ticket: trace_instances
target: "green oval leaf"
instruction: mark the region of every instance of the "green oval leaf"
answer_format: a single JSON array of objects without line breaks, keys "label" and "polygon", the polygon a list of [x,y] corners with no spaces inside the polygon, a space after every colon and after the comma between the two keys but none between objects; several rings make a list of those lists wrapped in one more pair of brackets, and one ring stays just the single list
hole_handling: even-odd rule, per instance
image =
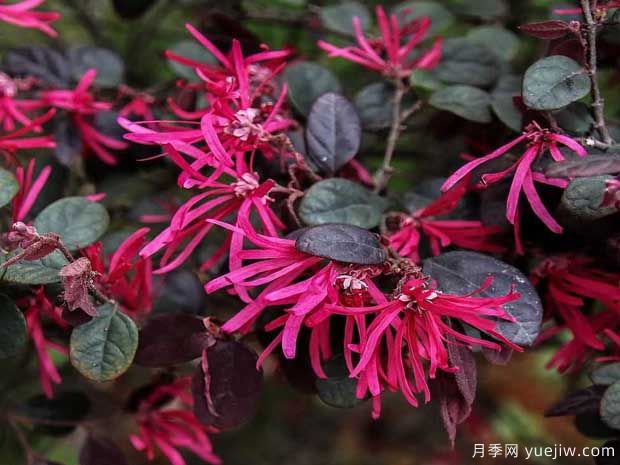
[{"label": "green oval leaf", "polygon": [[[370,84],[361,89],[356,95],[354,99],[354,104],[363,126],[367,130],[374,131],[384,129],[390,127],[392,120],[394,97],[394,87],[390,83],[382,81]],[[408,94],[404,97],[403,107],[408,107],[412,105],[414,99]],[[425,70],[415,70],[419,72]],[[412,79],[415,72],[411,76]]]},{"label": "green oval leaf", "polygon": [[[218,64],[217,59],[206,49],[201,45],[191,40],[184,40],[176,43],[168,49],[175,54],[201,63],[212,64]],[[200,79],[192,67],[182,64],[172,60],[168,60],[168,63],[171,69],[178,75],[192,81],[199,81]]]},{"label": "green oval leaf", "polygon": [[491,104],[493,111],[500,121],[504,123],[509,128],[517,132],[521,131],[523,123],[523,115],[521,111],[514,103],[514,96],[521,96],[521,77],[514,75],[507,74],[500,77],[496,85],[491,94]]},{"label": "green oval leaf", "polygon": [[92,68],[97,69],[97,75],[95,81],[97,85],[110,88],[115,87],[123,82],[123,78],[125,67],[123,62],[119,55],[111,50],[103,48],[91,46],[78,46],[70,49],[68,53],[73,80],[79,81],[86,71]]},{"label": "green oval leaf", "polygon": [[560,127],[573,136],[585,136],[590,130],[594,122],[589,106],[582,102],[574,102],[553,115]]},{"label": "green oval leaf", "polygon": [[353,35],[354,31],[352,21],[354,17],[358,17],[361,24],[362,30],[367,30],[371,24],[371,17],[367,7],[360,3],[355,1],[345,2],[339,4],[320,8],[319,15],[323,26],[329,30],[344,34]]},{"label": "green oval leaf", "polygon": [[605,195],[606,185],[606,181],[613,178],[611,176],[596,176],[592,177],[585,177],[573,179],[563,193],[561,201],[561,207],[572,216],[581,220],[588,221],[597,220],[609,215],[617,213],[618,209],[614,206],[601,206]]},{"label": "green oval leaf", "polygon": [[[22,261],[14,264],[0,271],[0,281],[26,285],[35,285],[50,284],[60,282],[59,272],[62,267],[68,263],[68,262],[61,252],[57,250],[47,256],[36,260]],[[9,254],[0,256],[0,263],[15,255],[21,252],[21,248]]]},{"label": "green oval leaf", "polygon": [[25,345],[27,334],[26,322],[22,313],[11,299],[4,294],[0,294],[0,359],[11,357],[19,353]]},{"label": "green oval leaf", "polygon": [[606,425],[616,430],[620,430],[620,382],[614,382],[605,392],[601,401],[600,408],[600,412],[601,418]]},{"label": "green oval leaf", "polygon": [[428,17],[431,21],[431,26],[429,32],[430,35],[434,35],[452,25],[454,21],[454,15],[439,3],[432,1],[411,1],[398,4],[392,10],[392,14],[395,14],[400,24],[405,24],[419,18]]},{"label": "green oval leaf", "polygon": [[98,315],[89,322],[75,328],[71,334],[70,345],[70,360],[74,367],[83,375],[88,378],[99,382],[112,380],[122,375],[130,366],[134,358],[138,345],[138,329],[131,318],[119,311],[117,307],[111,304],[105,304],[97,308]]},{"label": "green oval leaf", "polygon": [[314,165],[323,171],[331,175],[355,157],[358,151],[361,140],[361,123],[353,105],[343,96],[333,93],[326,93],[317,99],[313,105],[307,121],[306,135],[308,154]]},{"label": "green oval leaf", "polygon": [[443,86],[443,84],[433,72],[425,69],[415,69],[409,77],[409,84],[417,90],[428,91],[433,91],[441,89]]},{"label": "green oval leaf", "polygon": [[524,102],[528,107],[538,110],[550,110],[559,109],[587,95],[590,91],[590,81],[586,70],[575,61],[567,57],[556,55],[539,60],[529,67],[525,74],[523,84],[523,94]]},{"label": "green oval leaf", "polygon": [[349,373],[344,360],[344,356],[338,355],[327,362],[324,366],[325,374],[329,377],[325,379],[317,378],[315,382],[319,398],[326,404],[332,407],[339,408],[353,408],[366,400],[357,398],[356,393],[357,380],[349,377]]},{"label": "green oval leaf", "polygon": [[487,19],[503,16],[508,13],[508,6],[505,0],[452,0],[451,4],[455,11],[460,14]]},{"label": "green oval leaf", "polygon": [[502,27],[496,26],[480,26],[469,31],[466,37],[471,41],[485,46],[495,54],[500,59],[508,61],[512,59],[516,54],[520,44],[518,36],[512,32]]},{"label": "green oval leaf", "polygon": [[488,93],[480,89],[470,86],[460,85],[446,87],[433,93],[429,100],[430,105],[441,110],[450,112],[468,120],[480,123],[490,123],[492,119],[490,108],[491,97]]},{"label": "green oval leaf", "polygon": [[288,96],[295,107],[302,115],[308,115],[315,100],[325,93],[330,92],[340,93],[341,88],[340,84],[335,76],[327,69],[315,63],[309,62],[298,62],[286,68],[284,74],[284,78],[288,86]]},{"label": "green oval leaf", "polygon": [[40,234],[51,232],[59,234],[66,247],[72,250],[82,248],[98,240],[107,230],[109,223],[109,216],[105,208],[100,204],[81,197],[67,197],[59,200],[47,206],[35,219],[34,226]]},{"label": "green oval leaf", "polygon": [[435,68],[434,73],[438,78],[447,83],[468,85],[475,86],[488,86],[493,84],[497,79],[501,70],[500,60],[485,46],[462,38],[446,39],[442,49],[442,59],[438,66]]},{"label": "green oval leaf", "polygon": [[7,205],[17,193],[19,189],[19,186],[15,177],[10,171],[0,168],[0,207]]},{"label": "green oval leaf", "polygon": [[348,180],[339,178],[333,178],[321,181],[315,184],[307,191],[302,200],[299,209],[300,218],[308,225],[317,225],[329,223],[340,223],[353,225],[368,229],[376,227],[380,222],[382,213],[387,206],[387,201],[379,196],[358,184]]},{"label": "green oval leaf", "polygon": [[598,385],[602,385],[607,386],[611,385],[620,380],[620,362],[617,362],[600,366],[592,372],[590,377],[593,382]]}]

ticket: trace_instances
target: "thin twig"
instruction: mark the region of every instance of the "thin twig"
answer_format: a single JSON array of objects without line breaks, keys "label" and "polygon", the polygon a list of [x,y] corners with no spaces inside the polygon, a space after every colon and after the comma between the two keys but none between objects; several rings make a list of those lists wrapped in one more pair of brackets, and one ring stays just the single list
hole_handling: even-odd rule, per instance
[{"label": "thin twig", "polygon": [[590,4],[590,0],[581,0],[581,5],[586,23],[587,43],[587,66],[591,84],[593,99],[592,105],[595,119],[595,126],[603,140],[604,144],[610,146],[613,142],[605,121],[604,110],[604,101],[598,84],[597,75],[597,57],[596,38],[598,25],[593,16]]},{"label": "thin twig", "polygon": [[27,465],[34,463],[36,456],[26,437],[26,436],[17,423],[13,418],[8,418],[8,423],[13,431],[14,431],[17,439],[24,452],[25,457]]},{"label": "thin twig", "polygon": [[382,165],[375,174],[375,186],[374,191],[377,193],[384,190],[394,170],[391,164],[397,141],[401,131],[401,125],[403,121],[401,110],[402,101],[407,89],[401,79],[395,79],[395,91],[393,101],[391,127],[387,142],[386,148]]}]

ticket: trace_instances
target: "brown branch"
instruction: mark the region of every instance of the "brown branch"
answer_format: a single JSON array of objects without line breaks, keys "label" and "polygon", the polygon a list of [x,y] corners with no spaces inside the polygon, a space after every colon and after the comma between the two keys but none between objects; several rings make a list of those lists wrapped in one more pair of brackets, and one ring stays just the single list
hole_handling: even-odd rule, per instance
[{"label": "brown branch", "polygon": [[388,137],[382,165],[376,172],[374,178],[375,185],[374,192],[378,193],[384,190],[394,170],[392,166],[392,161],[397,141],[400,135],[404,121],[421,107],[422,101],[419,101],[409,108],[403,111],[402,108],[402,101],[407,91],[407,87],[402,80],[397,78],[394,83],[395,85],[395,91],[393,99],[392,116],[390,130]]},{"label": "brown branch", "polygon": [[590,4],[590,0],[581,0],[581,4],[584,17],[586,22],[585,26],[587,37],[587,50],[586,54],[588,74],[590,78],[593,100],[592,104],[595,121],[595,126],[603,140],[603,143],[609,147],[613,142],[605,121],[604,110],[604,101],[598,84],[597,75],[597,57],[596,38],[598,25],[593,15]]}]

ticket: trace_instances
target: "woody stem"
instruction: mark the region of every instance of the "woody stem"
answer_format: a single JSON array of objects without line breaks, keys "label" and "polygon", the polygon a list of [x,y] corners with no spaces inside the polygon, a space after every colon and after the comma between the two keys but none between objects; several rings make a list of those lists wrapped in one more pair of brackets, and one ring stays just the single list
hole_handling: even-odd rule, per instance
[{"label": "woody stem", "polygon": [[597,55],[596,38],[598,25],[593,15],[590,3],[590,0],[581,0],[582,9],[586,24],[587,42],[587,47],[586,56],[588,72],[590,78],[593,100],[592,104],[595,121],[595,126],[607,147],[614,142],[611,137],[605,121],[604,110],[604,101],[598,84],[597,75]]},{"label": "woody stem", "polygon": [[374,191],[377,193],[384,190],[394,170],[391,164],[397,141],[401,131],[402,118],[401,111],[402,101],[407,89],[401,79],[397,78],[395,81],[395,91],[393,101],[391,126],[385,151],[382,165],[375,174],[375,186]]}]

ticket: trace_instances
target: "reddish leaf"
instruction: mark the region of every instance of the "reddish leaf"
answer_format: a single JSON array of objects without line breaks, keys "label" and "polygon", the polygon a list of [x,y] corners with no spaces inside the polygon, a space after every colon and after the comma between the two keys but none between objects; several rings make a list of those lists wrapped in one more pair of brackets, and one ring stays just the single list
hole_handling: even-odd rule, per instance
[{"label": "reddish leaf", "polygon": [[568,395],[562,400],[545,412],[545,417],[568,416],[591,412],[598,412],[599,407],[603,394],[608,386],[603,386],[593,385],[593,386],[573,392]]},{"label": "reddish leaf", "polygon": [[579,39],[579,38],[571,36],[552,40],[549,44],[547,55],[551,56],[554,55],[560,55],[568,57],[583,65],[584,63],[583,47]]},{"label": "reddish leaf", "polygon": [[449,358],[452,366],[458,367],[459,371],[453,374],[457,385],[466,403],[472,405],[475,399],[477,384],[477,373],[475,357],[470,349],[466,347],[453,343],[448,345]]},{"label": "reddish leaf", "polygon": [[542,39],[549,40],[561,38],[570,33],[575,32],[575,28],[571,26],[571,24],[567,22],[559,20],[550,20],[546,21],[530,23],[519,26],[519,29],[523,32],[531,36]]},{"label": "reddish leaf", "polygon": [[128,465],[123,453],[115,443],[103,438],[96,438],[91,435],[87,439],[80,453],[79,460],[79,465]]},{"label": "reddish leaf", "polygon": [[455,379],[453,376],[440,372],[437,377],[435,387],[435,395],[438,399],[441,417],[450,440],[453,446],[456,438],[456,428],[468,418],[471,412],[471,404],[465,400]]},{"label": "reddish leaf", "polygon": [[261,393],[263,380],[262,371],[256,369],[257,355],[245,345],[233,340],[218,340],[214,344],[203,351],[202,363],[198,368],[193,380],[192,389],[194,400],[194,411],[197,418],[205,424],[214,426],[220,429],[229,429],[234,428],[246,422],[255,413]]},{"label": "reddish leaf", "polygon": [[59,273],[64,291],[63,298],[71,311],[80,309],[89,315],[93,316],[97,315],[97,311],[90,299],[89,292],[89,286],[92,282],[93,273],[89,259],[82,257],[62,267]]},{"label": "reddish leaf", "polygon": [[198,358],[207,344],[209,337],[202,320],[194,315],[184,314],[167,314],[151,318],[141,329],[139,335],[139,346],[134,361],[140,365],[150,367],[163,367],[187,362]]}]

